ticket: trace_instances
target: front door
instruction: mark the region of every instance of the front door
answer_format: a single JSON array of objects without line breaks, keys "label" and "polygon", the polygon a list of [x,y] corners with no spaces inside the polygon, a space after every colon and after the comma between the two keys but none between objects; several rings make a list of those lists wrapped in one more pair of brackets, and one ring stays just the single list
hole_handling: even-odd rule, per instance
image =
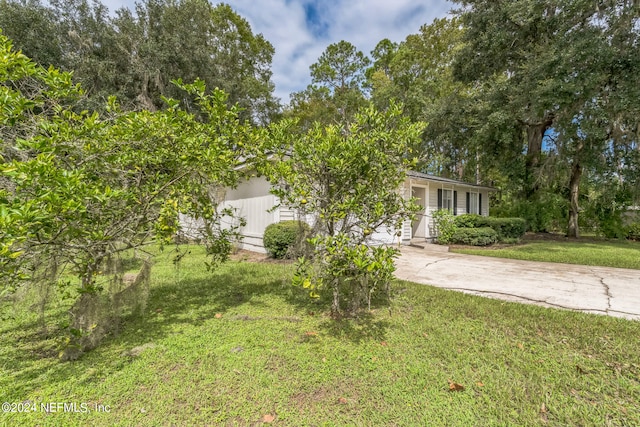
[{"label": "front door", "polygon": [[423,187],[416,186],[412,186],[411,191],[412,197],[416,199],[416,203],[421,207],[420,211],[416,215],[416,219],[412,223],[412,238],[426,238],[428,230],[427,223],[426,213],[427,203],[427,188]]}]

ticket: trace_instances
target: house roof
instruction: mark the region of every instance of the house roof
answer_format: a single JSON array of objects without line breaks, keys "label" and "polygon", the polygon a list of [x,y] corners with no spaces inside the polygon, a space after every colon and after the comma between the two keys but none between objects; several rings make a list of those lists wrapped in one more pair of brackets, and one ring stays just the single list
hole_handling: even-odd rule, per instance
[{"label": "house roof", "polygon": [[407,171],[406,173],[407,177],[414,178],[422,179],[430,181],[463,186],[470,187],[492,191],[498,191],[493,187],[470,183],[452,179],[437,176],[414,171]]}]

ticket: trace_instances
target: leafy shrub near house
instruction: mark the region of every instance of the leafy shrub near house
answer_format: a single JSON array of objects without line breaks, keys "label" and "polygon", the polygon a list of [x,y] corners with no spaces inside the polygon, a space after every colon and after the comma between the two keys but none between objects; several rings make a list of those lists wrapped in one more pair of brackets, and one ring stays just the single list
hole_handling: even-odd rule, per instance
[{"label": "leafy shrub near house", "polygon": [[505,239],[519,239],[525,234],[527,225],[525,220],[521,218],[502,218],[484,217],[487,220],[486,225],[479,225],[482,226],[487,226],[493,228],[497,233],[500,240]]},{"label": "leafy shrub near house", "polygon": [[440,244],[446,244],[451,243],[451,239],[453,235],[457,229],[455,222],[455,218],[449,210],[445,209],[434,211],[433,215],[437,236],[437,242]]},{"label": "leafy shrub near house", "polygon": [[290,220],[272,224],[265,229],[263,240],[264,247],[269,255],[276,259],[293,258],[304,254],[308,248],[307,237],[309,237],[310,229],[309,225],[303,222],[295,220]]},{"label": "leafy shrub near house", "polygon": [[463,214],[455,217],[454,221],[456,226],[462,228],[471,228],[486,227],[486,221],[482,221],[487,218],[477,214]]},{"label": "leafy shrub near house", "polygon": [[454,224],[460,228],[478,228],[489,227],[496,231],[500,241],[518,239],[524,235],[527,225],[525,220],[521,218],[503,218],[487,217],[475,214],[465,214],[455,217]]},{"label": "leafy shrub near house", "polygon": [[639,241],[640,241],[640,222],[636,222],[629,224],[627,227],[627,231],[626,238],[630,240]]},{"label": "leafy shrub near house", "polygon": [[489,227],[481,227],[479,228],[457,228],[451,238],[451,243],[478,246],[485,246],[493,244],[498,241],[498,233],[493,229]]}]

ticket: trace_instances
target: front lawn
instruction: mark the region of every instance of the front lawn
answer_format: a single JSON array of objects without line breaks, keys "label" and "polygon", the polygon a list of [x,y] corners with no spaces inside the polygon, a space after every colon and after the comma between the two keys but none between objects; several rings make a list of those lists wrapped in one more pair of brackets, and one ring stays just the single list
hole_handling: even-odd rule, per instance
[{"label": "front lawn", "polygon": [[506,247],[468,248],[451,248],[452,252],[467,254],[535,261],[552,262],[636,269],[640,269],[640,242],[589,239],[579,240],[556,239],[552,240],[524,241],[524,243]]},{"label": "front lawn", "polygon": [[[326,314],[327,306],[310,300],[305,293],[289,284],[293,270],[290,264],[233,261],[212,274],[204,269],[202,251],[195,246],[176,271],[169,253],[158,255],[154,269],[150,300],[144,317],[126,319],[119,333],[76,362],[58,362],[55,323],[64,318],[64,303],[52,308],[47,331],[42,331],[30,307],[12,309],[6,302],[2,310],[0,358],[0,387],[3,401],[38,405],[36,412],[0,414],[0,424],[68,426],[253,425],[299,426],[304,425],[448,426],[495,425],[640,425],[640,322],[504,302],[403,282],[394,285],[395,298],[390,311],[382,306],[358,320],[331,321]],[[86,404],[90,411],[44,413],[39,405],[48,402]]]}]

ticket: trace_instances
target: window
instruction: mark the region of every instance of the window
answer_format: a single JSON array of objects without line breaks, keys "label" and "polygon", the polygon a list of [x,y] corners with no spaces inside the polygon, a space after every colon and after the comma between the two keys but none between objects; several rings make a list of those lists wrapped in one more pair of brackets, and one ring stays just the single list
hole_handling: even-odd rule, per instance
[{"label": "window", "polygon": [[438,209],[446,209],[450,211],[455,215],[457,214],[456,210],[457,198],[457,191],[450,190],[444,189],[438,189]]},{"label": "window", "polygon": [[441,208],[443,209],[447,209],[451,211],[453,211],[453,191],[451,190],[447,190],[443,189],[442,192],[442,204]]},{"label": "window", "polygon": [[478,208],[478,193],[474,193],[472,192],[473,193],[468,193],[469,196],[468,201],[468,213],[474,214],[478,214],[479,213]]},{"label": "window", "polygon": [[480,194],[476,192],[467,192],[467,213],[474,214],[482,214],[482,209],[481,202],[482,204],[482,199]]}]

